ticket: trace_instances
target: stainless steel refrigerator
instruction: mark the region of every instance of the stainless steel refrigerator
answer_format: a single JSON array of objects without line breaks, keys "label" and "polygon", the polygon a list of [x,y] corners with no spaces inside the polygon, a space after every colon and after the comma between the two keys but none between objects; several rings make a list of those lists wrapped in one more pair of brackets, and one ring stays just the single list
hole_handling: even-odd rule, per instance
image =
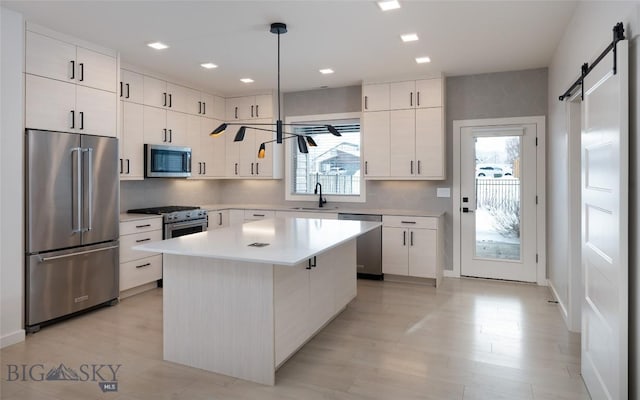
[{"label": "stainless steel refrigerator", "polygon": [[38,331],[41,324],[96,306],[116,300],[119,292],[119,182],[117,165],[118,155],[117,139],[113,138],[51,131],[26,130],[27,163],[26,180],[26,305],[25,325],[28,332]]}]

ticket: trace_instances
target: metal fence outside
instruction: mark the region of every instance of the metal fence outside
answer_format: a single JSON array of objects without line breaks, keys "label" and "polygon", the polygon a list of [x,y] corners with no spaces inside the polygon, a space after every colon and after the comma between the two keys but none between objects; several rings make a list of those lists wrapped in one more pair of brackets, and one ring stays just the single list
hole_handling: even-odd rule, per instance
[{"label": "metal fence outside", "polygon": [[486,178],[476,178],[476,204],[478,208],[492,207],[496,207],[508,209],[512,207],[514,203],[519,203],[520,197],[520,180],[516,178],[502,178],[498,179]]},{"label": "metal fence outside", "polygon": [[316,183],[319,182],[322,186],[323,194],[344,194],[349,195],[354,194],[356,195],[360,193],[360,175],[341,175],[337,174],[333,175],[326,175],[314,174],[308,176],[307,183],[307,193],[313,193]]}]

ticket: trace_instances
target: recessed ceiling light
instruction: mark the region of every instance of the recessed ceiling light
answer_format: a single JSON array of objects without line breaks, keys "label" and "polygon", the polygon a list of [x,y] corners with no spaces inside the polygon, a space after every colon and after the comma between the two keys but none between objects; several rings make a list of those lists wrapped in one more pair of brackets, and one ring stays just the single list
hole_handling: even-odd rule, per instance
[{"label": "recessed ceiling light", "polygon": [[247,83],[253,83],[254,81],[253,79],[249,78],[244,78],[240,79],[242,81],[240,82]]},{"label": "recessed ceiling light", "polygon": [[415,60],[418,64],[427,63],[431,62],[430,58],[428,57],[419,57],[415,58]]},{"label": "recessed ceiling light", "polygon": [[167,49],[169,46],[163,43],[159,42],[151,42],[153,43],[149,43],[146,45],[154,49],[159,50]]},{"label": "recessed ceiling light", "polygon": [[405,34],[401,35],[401,40],[404,42],[418,41],[418,35],[415,33],[408,33],[410,34]]},{"label": "recessed ceiling light", "polygon": [[324,69],[320,69],[319,72],[323,74],[331,74],[335,72],[332,69],[328,68]]},{"label": "recessed ceiling light", "polygon": [[378,1],[378,5],[382,11],[386,11],[400,8],[400,3],[396,0],[387,0],[383,1]]},{"label": "recessed ceiling light", "polygon": [[207,69],[213,69],[219,67],[215,64],[211,63],[202,63],[201,66]]}]

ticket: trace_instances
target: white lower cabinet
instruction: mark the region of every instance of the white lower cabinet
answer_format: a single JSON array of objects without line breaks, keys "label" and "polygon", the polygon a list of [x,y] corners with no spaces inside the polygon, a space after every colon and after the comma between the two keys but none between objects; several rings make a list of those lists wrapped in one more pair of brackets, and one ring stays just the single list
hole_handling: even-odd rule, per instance
[{"label": "white lower cabinet", "polygon": [[162,240],[162,219],[160,217],[120,222],[120,292],[130,289],[152,282],[156,281],[162,278],[162,255],[134,250],[132,247],[148,242]]},{"label": "white lower cabinet", "polygon": [[275,217],[303,218],[316,219],[338,219],[338,214],[336,213],[317,212],[309,211],[275,211]]},{"label": "white lower cabinet", "polygon": [[248,222],[258,220],[266,219],[275,217],[275,211],[267,210],[256,210],[246,209],[248,210],[244,210],[244,222]]},{"label": "white lower cabinet", "polygon": [[443,275],[441,218],[431,217],[413,217],[383,216],[383,248],[382,255],[383,273],[393,275],[435,279],[438,287]]},{"label": "white lower cabinet", "polygon": [[230,210],[208,210],[208,230],[217,229],[225,227],[230,226]]},{"label": "white lower cabinet", "polygon": [[345,307],[356,295],[356,241],[352,240],[331,251],[306,261],[296,266],[274,266],[274,306],[275,328],[275,365],[279,366]]}]

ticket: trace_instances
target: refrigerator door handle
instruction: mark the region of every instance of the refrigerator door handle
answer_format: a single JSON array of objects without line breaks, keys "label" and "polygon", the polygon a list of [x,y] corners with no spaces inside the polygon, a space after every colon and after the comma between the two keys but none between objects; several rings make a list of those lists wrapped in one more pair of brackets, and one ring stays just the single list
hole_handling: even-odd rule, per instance
[{"label": "refrigerator door handle", "polygon": [[40,260],[42,262],[46,262],[59,259],[71,257],[98,252],[114,249],[118,248],[120,246],[116,245],[115,246],[111,246],[102,248],[89,250],[85,251],[72,253],[58,256],[45,257],[41,257]]},{"label": "refrigerator door handle", "polygon": [[88,202],[87,200],[88,206],[88,225],[86,231],[91,231],[92,229],[93,215],[92,217],[93,209],[93,148],[87,148],[82,150],[88,153],[88,174],[87,172],[88,179]]},{"label": "refrigerator door handle", "polygon": [[82,232],[82,173],[81,174],[82,166],[82,161],[81,156],[82,148],[79,147],[71,149],[71,153],[76,152],[76,183],[77,187],[76,189],[77,193],[76,200],[76,208],[75,212],[77,221],[77,228],[72,226],[73,229],[72,232]]}]

